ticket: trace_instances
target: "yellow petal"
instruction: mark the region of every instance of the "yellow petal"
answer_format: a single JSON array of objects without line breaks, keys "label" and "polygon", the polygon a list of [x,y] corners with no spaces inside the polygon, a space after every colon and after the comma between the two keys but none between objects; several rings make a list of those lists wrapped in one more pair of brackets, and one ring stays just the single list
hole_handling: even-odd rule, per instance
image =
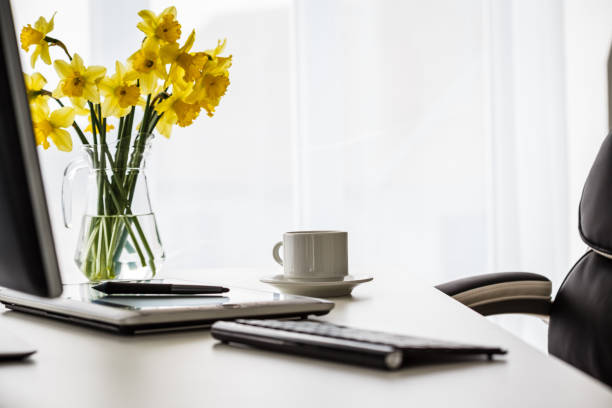
[{"label": "yellow petal", "polygon": [[138,16],[140,16],[147,24],[152,25],[156,20],[156,16],[152,11],[148,10],[142,10],[138,12]]},{"label": "yellow petal", "polygon": [[226,39],[221,40],[223,41],[219,40],[218,41],[217,47],[213,50],[210,50],[206,51],[207,53],[213,55],[211,56],[215,57],[219,54],[222,53],[226,45]]},{"label": "yellow petal", "polygon": [[63,80],[58,83],[58,85],[54,91],[52,93],[53,98],[59,99],[60,98],[64,96],[62,89]]},{"label": "yellow petal", "polygon": [[100,91],[103,95],[111,95],[114,93],[114,89],[116,85],[114,80],[110,78],[106,77],[104,77],[100,82],[98,86]]},{"label": "yellow petal", "polygon": [[97,87],[94,85],[96,84],[88,83],[84,86],[83,91],[83,97],[89,101],[93,103],[99,103],[99,93]]},{"label": "yellow petal", "polygon": [[49,120],[54,128],[66,128],[72,126],[74,121],[75,113],[73,107],[63,107],[51,113]]},{"label": "yellow petal", "polygon": [[33,104],[29,107],[31,108],[31,113],[33,121],[40,121],[47,118],[49,113],[49,108],[47,104]]},{"label": "yellow petal", "polygon": [[[39,121],[43,118],[46,118],[46,114],[45,116],[43,112],[42,114],[44,108],[42,107],[47,104],[45,103],[35,102],[33,101],[30,105],[30,109],[32,120],[33,121]],[[48,105],[47,108],[48,110]]]},{"label": "yellow petal", "polygon": [[144,42],[142,46],[142,51],[146,53],[157,54],[159,51],[159,43],[150,38],[147,38]]},{"label": "yellow petal", "polygon": [[143,74],[140,78],[140,86],[144,95],[148,94],[153,93],[156,87],[157,83],[157,78],[154,73],[155,72],[149,72],[151,73]]},{"label": "yellow petal", "polygon": [[125,83],[129,83],[134,81],[138,79],[139,75],[137,71],[132,70],[127,72],[126,72],[124,76],[123,75],[123,80]]},{"label": "yellow petal", "polygon": [[29,89],[34,90],[40,90],[44,87],[47,82],[43,75],[37,72],[36,72],[30,76],[30,80]]},{"label": "yellow petal", "polygon": [[51,60],[49,52],[49,47],[47,43],[45,43],[38,46],[37,45],[37,49],[39,46],[41,50],[41,58],[47,65],[51,65]]},{"label": "yellow petal", "polygon": [[56,129],[49,135],[56,146],[60,151],[68,152],[72,151],[72,146],[73,146],[71,137],[69,132],[63,129]]},{"label": "yellow petal", "polygon": [[152,11],[148,10],[142,10],[137,14],[144,20],[136,25],[138,29],[148,36],[154,36],[155,32],[156,20],[156,16]]},{"label": "yellow petal", "polygon": [[172,43],[161,47],[159,53],[163,63],[166,64],[174,61],[180,53],[178,44],[174,43]]},{"label": "yellow petal", "polygon": [[119,78],[123,78],[125,76],[127,69],[120,61],[116,61],[115,66],[115,70],[117,75],[118,73]]},{"label": "yellow petal", "polygon": [[72,104],[75,109],[79,115],[82,114],[78,112],[79,109],[83,109],[87,111],[86,114],[89,114],[89,109],[85,107],[87,101],[83,98],[82,97],[78,98],[76,97],[72,97],[74,98],[70,98]]},{"label": "yellow petal", "polygon": [[119,110],[119,105],[116,98],[106,98],[102,104],[102,108],[101,109],[103,117],[108,117],[112,116],[117,115],[117,114]]},{"label": "yellow petal", "polygon": [[39,18],[34,25],[36,29],[46,35],[47,34],[54,29],[54,18],[56,13],[55,12],[49,21],[48,23],[43,17],[39,17]]},{"label": "yellow petal", "polygon": [[54,18],[57,13],[56,11],[52,16],[47,25],[47,31],[45,31],[45,35],[54,29]]},{"label": "yellow petal", "polygon": [[63,79],[72,75],[73,73],[72,67],[68,62],[61,60],[58,60],[54,61],[53,65],[60,78]]},{"label": "yellow petal", "polygon": [[31,56],[31,60],[30,61],[31,63],[31,67],[34,68],[35,66],[36,61],[40,55],[41,51],[41,50],[40,46],[36,46]]},{"label": "yellow petal", "polygon": [[149,25],[144,22],[140,22],[137,24],[137,28],[143,32],[146,36],[150,37],[154,35],[155,34],[155,30]]},{"label": "yellow petal", "polygon": [[106,72],[106,68],[102,66],[89,66],[84,72],[82,76],[88,80],[90,80],[94,81],[104,76]]},{"label": "yellow petal", "polygon": [[34,124],[34,131],[36,143],[36,145],[42,145],[45,150],[49,148],[50,144],[49,143],[44,132],[39,127],[35,122]]},{"label": "yellow petal", "polygon": [[163,120],[163,117],[157,124],[155,129],[161,134],[167,138],[170,138],[172,129],[172,124]]},{"label": "yellow petal", "polygon": [[73,71],[80,73],[82,73],[85,69],[84,63],[81,57],[76,53],[74,55],[71,63]]},{"label": "yellow petal", "polygon": [[177,15],[177,11],[175,6],[171,6],[167,8],[160,14],[160,17],[164,15],[169,14],[175,17],[175,19]]},{"label": "yellow petal", "polygon": [[192,31],[187,39],[185,43],[181,49],[184,52],[188,52],[192,47],[194,43],[195,39],[195,30],[192,30]]}]

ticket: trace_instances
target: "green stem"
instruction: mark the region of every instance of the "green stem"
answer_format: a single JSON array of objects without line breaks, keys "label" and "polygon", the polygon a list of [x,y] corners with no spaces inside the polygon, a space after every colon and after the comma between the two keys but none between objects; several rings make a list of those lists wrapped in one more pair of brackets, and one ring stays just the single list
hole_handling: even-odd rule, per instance
[{"label": "green stem", "polygon": [[51,44],[51,45],[58,46],[64,50],[70,61],[72,61],[72,57],[68,51],[68,50],[64,43],[61,41],[52,37],[46,36],[45,35],[44,40]]}]

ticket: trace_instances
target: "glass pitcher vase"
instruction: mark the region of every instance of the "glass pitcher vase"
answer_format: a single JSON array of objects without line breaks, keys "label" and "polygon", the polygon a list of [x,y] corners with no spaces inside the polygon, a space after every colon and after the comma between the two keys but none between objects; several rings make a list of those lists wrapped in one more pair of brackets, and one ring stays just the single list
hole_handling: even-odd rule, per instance
[{"label": "glass pitcher vase", "polygon": [[62,188],[62,203],[64,223],[67,228],[71,228],[73,182],[77,173],[87,169],[86,209],[81,221],[74,260],[79,268],[90,281],[98,281],[114,279],[150,279],[160,270],[165,257],[154,213],[151,208],[146,173],[146,159],[150,150],[152,137],[137,137],[133,147],[122,145],[121,141],[112,144],[84,145],[81,156],[69,164],[65,170]]}]

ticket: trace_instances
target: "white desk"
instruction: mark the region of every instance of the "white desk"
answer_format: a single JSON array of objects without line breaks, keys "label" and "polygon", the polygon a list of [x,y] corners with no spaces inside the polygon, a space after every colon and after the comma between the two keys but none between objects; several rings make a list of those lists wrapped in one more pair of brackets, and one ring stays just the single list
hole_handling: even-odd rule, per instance
[{"label": "white desk", "polygon": [[[381,406],[492,407],[612,407],[612,393],[610,389],[561,361],[539,352],[477,314],[430,287],[413,283],[404,273],[392,279],[378,275],[373,282],[357,288],[352,299],[338,299],[334,310],[325,318],[331,321],[362,327],[476,343],[488,343],[502,346],[510,350],[505,361],[450,364],[403,369],[398,372],[388,372],[256,350],[239,349],[216,343],[207,331],[150,335],[142,337],[125,337],[15,312],[6,312],[0,315],[0,327],[5,327],[36,345],[39,351],[28,362],[0,363],[0,407],[77,407],[209,407],[286,406],[295,407],[360,406],[372,408]],[[266,287],[255,280],[265,272],[252,270],[216,270],[197,273],[184,273],[175,277],[194,278],[261,289]]]}]

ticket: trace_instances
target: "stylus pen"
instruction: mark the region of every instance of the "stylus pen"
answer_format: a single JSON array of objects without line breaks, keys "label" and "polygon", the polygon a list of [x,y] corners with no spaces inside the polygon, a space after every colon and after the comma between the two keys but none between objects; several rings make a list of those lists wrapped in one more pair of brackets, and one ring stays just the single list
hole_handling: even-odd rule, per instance
[{"label": "stylus pen", "polygon": [[107,281],[92,287],[106,294],[214,294],[228,292],[228,288],[217,286],[182,284],[145,283],[125,282],[119,282]]}]

